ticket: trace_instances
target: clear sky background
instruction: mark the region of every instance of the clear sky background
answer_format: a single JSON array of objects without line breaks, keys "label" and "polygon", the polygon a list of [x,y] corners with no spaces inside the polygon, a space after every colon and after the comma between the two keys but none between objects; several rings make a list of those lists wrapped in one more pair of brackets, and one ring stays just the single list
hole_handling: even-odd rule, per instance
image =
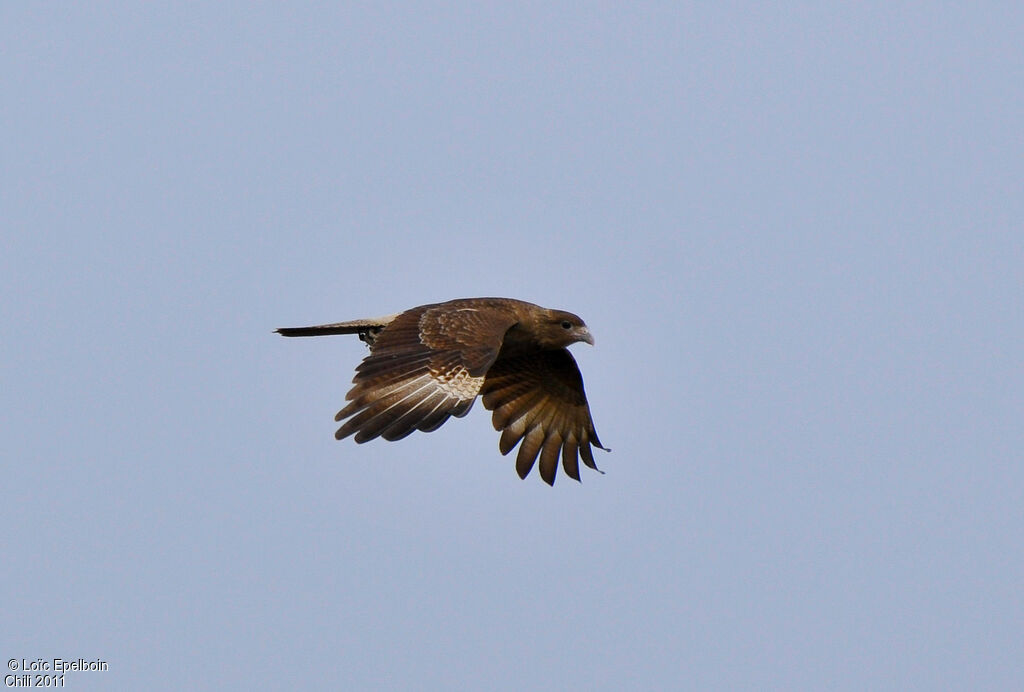
[{"label": "clear sky background", "polygon": [[[107,673],[68,673],[66,689],[805,689],[1024,689],[1024,10],[1020,3],[455,3],[84,3],[8,3],[0,8],[0,319],[0,452],[3,474],[0,657],[107,660]],[[397,443],[334,441],[334,418],[365,348],[354,338],[283,340],[273,328],[386,314],[427,302],[482,295],[515,297],[581,314],[597,344],[575,346],[600,438],[615,451],[596,457],[606,476],[583,469],[583,482],[519,480],[484,410]]]}]

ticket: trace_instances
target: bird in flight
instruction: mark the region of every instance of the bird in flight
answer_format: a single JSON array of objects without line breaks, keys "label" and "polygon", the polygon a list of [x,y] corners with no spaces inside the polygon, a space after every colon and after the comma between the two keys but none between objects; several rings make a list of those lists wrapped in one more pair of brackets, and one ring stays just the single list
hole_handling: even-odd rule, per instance
[{"label": "bird in flight", "polygon": [[340,440],[354,434],[357,444],[373,439],[400,440],[416,430],[432,432],[453,416],[466,416],[479,394],[485,407],[493,412],[492,423],[501,433],[498,450],[505,456],[519,443],[515,470],[524,479],[538,460],[539,476],[553,486],[560,457],[566,475],[580,481],[578,458],[597,471],[591,447],[603,448],[596,433],[578,366],[566,347],[580,341],[593,345],[593,337],[582,319],[569,312],[547,309],[527,302],[504,298],[469,298],[419,306],[394,315],[307,327],[281,328],[275,331],[287,337],[355,334],[369,346],[370,353],[357,368],[347,402],[334,419],[343,423],[334,436]]}]

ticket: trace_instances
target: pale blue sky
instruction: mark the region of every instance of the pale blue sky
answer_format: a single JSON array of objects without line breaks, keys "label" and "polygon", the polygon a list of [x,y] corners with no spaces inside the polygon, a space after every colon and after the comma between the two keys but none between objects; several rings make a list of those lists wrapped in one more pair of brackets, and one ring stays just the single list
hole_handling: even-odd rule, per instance
[{"label": "pale blue sky", "polygon": [[[0,657],[102,659],[107,673],[69,673],[66,689],[949,689],[1024,689],[1024,286],[1024,10],[1019,3],[820,3],[452,4],[4,3],[0,11],[0,203],[2,539]],[[480,295],[511,296],[579,313],[595,333],[596,347],[575,346],[599,434],[614,451],[596,458],[606,476],[583,469],[583,482],[519,480],[484,410],[397,443],[334,441],[334,419],[364,348],[355,338],[285,340],[273,328],[370,316],[439,300]]]}]

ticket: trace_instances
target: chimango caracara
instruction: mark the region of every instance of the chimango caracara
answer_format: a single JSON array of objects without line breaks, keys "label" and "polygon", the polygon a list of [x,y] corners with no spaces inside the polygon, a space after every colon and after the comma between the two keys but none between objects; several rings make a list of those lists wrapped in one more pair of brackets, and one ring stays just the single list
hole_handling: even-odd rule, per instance
[{"label": "chimango caracara", "polygon": [[504,456],[521,441],[515,467],[521,479],[526,477],[539,457],[539,472],[544,481],[553,485],[560,456],[566,474],[579,481],[578,457],[597,471],[591,447],[603,448],[595,431],[578,366],[566,347],[578,341],[594,344],[586,324],[573,313],[547,309],[519,300],[500,298],[469,298],[419,306],[395,315],[315,326],[277,329],[284,336],[356,334],[372,351],[357,368],[346,406],[334,418],[344,422],[334,435],[339,440],[354,434],[357,444],[379,437],[396,441],[418,430],[429,432],[438,429],[449,417],[466,415],[479,394],[486,408],[493,411],[493,426],[501,432],[499,448]]}]

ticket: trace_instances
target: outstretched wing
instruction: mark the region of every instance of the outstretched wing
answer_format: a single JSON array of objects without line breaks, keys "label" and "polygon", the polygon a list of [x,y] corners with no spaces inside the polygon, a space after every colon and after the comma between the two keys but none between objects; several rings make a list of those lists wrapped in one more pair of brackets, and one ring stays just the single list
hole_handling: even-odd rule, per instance
[{"label": "outstretched wing", "polygon": [[545,482],[553,484],[560,455],[565,473],[575,480],[580,480],[578,457],[589,467],[598,470],[593,457],[591,445],[603,449],[595,431],[579,370],[574,359],[566,349],[533,353],[496,361],[487,373],[481,389],[484,406],[493,412],[492,422],[496,430],[502,431],[498,449],[505,455],[521,440],[515,468],[522,479],[527,476],[540,454],[539,472]]},{"label": "outstretched wing", "polygon": [[377,335],[370,354],[359,365],[347,398],[349,402],[335,417],[336,421],[346,420],[334,436],[340,440],[354,433],[356,442],[362,443],[380,436],[388,440],[398,440],[417,430],[429,432],[437,429],[451,416],[459,417],[468,413],[484,381],[484,375],[499,353],[505,333],[516,321],[514,313],[466,300],[418,307],[397,316]]}]

